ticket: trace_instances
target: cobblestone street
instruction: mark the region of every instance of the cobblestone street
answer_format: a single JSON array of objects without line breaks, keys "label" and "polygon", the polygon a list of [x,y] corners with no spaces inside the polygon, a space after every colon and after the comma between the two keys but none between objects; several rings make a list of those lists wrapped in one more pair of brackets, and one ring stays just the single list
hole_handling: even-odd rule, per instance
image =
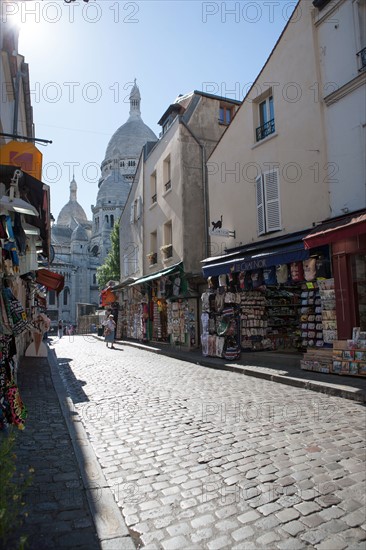
[{"label": "cobblestone street", "polygon": [[243,550],[267,548],[294,549],[309,547],[328,550],[349,548],[364,550],[366,546],[365,492],[365,407],[358,403],[256,378],[208,368],[127,346],[116,345],[116,350],[107,349],[104,343],[92,337],[75,336],[52,340],[60,373],[73,404],[72,414],[81,419],[106,478],[136,543],[149,549],[217,549]]}]

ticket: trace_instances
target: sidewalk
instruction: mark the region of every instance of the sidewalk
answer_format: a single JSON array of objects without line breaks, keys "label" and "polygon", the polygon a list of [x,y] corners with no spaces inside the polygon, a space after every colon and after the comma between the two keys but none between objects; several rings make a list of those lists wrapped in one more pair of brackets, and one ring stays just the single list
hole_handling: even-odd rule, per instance
[{"label": "sidewalk", "polygon": [[[270,352],[242,353],[240,360],[232,361],[211,357],[204,357],[199,350],[187,351],[165,344],[156,343],[152,344],[144,344],[131,341],[117,340],[118,344],[133,346],[198,364],[206,367],[230,371],[266,379],[275,382],[294,386],[331,395],[366,403],[366,377],[346,376],[335,375],[303,370],[300,367],[301,354]],[[99,339],[103,339],[103,337],[92,335]]]},{"label": "sidewalk", "polygon": [[[108,486],[94,452],[91,447],[81,421],[67,395],[57,367],[57,358],[53,351],[49,349],[48,358],[22,357],[18,374],[18,383],[21,395],[28,411],[25,431],[17,433],[15,452],[18,472],[24,472],[26,476],[29,468],[34,469],[30,486],[26,490],[23,499],[25,505],[22,511],[26,513],[24,523],[16,534],[17,542],[22,535],[27,535],[27,550],[43,550],[67,548],[74,550],[113,550],[118,549],[135,550],[135,545],[130,536],[122,515]],[[15,540],[8,548],[18,547]]]}]

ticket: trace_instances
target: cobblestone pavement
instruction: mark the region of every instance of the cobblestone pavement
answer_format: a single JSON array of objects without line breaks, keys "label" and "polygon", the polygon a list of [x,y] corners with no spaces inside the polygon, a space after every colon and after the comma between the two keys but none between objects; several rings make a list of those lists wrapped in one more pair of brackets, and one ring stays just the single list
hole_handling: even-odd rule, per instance
[{"label": "cobblestone pavement", "polygon": [[268,548],[288,549],[313,548],[324,550],[366,549],[365,488],[365,407],[358,403],[235,373],[214,370],[131,347],[118,345],[116,350],[107,349],[104,343],[91,337],[76,336],[53,341],[61,376],[73,401],[73,414],[82,420],[108,483],[138,545],[151,549],[217,549],[244,550]]}]

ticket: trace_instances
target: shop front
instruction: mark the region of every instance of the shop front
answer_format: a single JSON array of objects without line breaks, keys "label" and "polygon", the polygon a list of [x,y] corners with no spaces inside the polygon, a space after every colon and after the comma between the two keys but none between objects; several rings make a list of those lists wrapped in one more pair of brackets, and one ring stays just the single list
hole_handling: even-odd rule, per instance
[{"label": "shop front", "polygon": [[[337,337],[335,329],[335,313],[334,282],[331,275],[328,246],[318,247],[311,252],[304,248],[303,239],[308,232],[304,231],[274,239],[270,239],[231,250],[221,257],[208,259],[203,262],[203,273],[207,280],[207,289],[202,295],[202,332],[201,341],[203,355],[221,357],[228,360],[238,358],[241,352],[252,351],[275,351],[303,353],[306,349],[331,347],[331,342]],[[327,311],[327,321],[323,320],[323,311]]]},{"label": "shop front", "polygon": [[[50,250],[49,219],[49,188],[40,181],[14,166],[0,165],[0,243],[1,247],[0,264],[0,429],[6,429],[12,424],[21,429],[25,426],[26,410],[21,399],[17,385],[17,372],[20,358],[25,354],[40,357],[45,346],[42,342],[43,335],[49,326],[46,314],[46,305],[45,292],[48,288],[43,279],[44,271],[41,266],[48,263]],[[63,284],[63,279],[57,284]]]},{"label": "shop front", "polygon": [[130,338],[182,346],[188,349],[197,346],[197,307],[198,295],[191,292],[182,262],[153,274],[138,279],[129,284],[125,291],[124,310],[125,314],[126,336]]},{"label": "shop front", "polygon": [[311,252],[318,246],[329,246],[331,253],[331,257],[334,279],[337,338],[334,344],[331,372],[352,375],[366,375],[366,209],[325,221],[311,231],[304,239],[305,248]]}]

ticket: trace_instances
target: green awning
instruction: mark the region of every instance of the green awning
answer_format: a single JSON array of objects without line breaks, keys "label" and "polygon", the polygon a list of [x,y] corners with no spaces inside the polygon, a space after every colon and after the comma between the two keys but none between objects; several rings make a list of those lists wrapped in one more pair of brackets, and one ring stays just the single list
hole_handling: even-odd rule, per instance
[{"label": "green awning", "polygon": [[183,271],[183,262],[174,265],[170,267],[160,271],[144,277],[138,279],[128,286],[133,286],[145,283],[146,282],[154,280],[163,276],[171,274],[177,271]]}]

